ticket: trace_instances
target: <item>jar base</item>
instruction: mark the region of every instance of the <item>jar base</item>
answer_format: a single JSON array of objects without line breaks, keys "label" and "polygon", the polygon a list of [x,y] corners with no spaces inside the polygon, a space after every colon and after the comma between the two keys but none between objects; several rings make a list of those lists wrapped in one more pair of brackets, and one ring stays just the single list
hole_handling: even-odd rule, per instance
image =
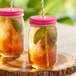
[{"label": "jar base", "polygon": [[53,67],[49,67],[49,68],[44,67],[32,66],[33,68],[38,69],[48,69],[52,70],[54,66]]}]

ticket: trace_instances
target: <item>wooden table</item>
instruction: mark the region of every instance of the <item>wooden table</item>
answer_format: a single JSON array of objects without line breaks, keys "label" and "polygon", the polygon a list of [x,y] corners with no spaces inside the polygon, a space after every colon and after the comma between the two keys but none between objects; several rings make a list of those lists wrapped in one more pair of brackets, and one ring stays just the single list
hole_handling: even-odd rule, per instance
[{"label": "wooden table", "polygon": [[68,53],[69,54],[70,54],[76,58],[76,27],[72,26],[71,26],[60,24],[57,25],[58,33],[58,50],[64,52]]},{"label": "wooden table", "polygon": [[[76,59],[76,27],[70,26],[66,25],[68,26],[62,24],[58,24],[57,26],[58,32],[58,50],[64,52],[65,52],[75,57]],[[71,76],[76,76],[76,73],[73,75]]]},{"label": "wooden table", "polygon": [[[76,37],[75,32],[76,34],[76,28],[71,26],[67,26],[62,24],[57,24],[58,34],[58,43],[57,41],[58,49],[56,50],[60,51],[58,54],[58,59],[56,64],[51,71],[51,69],[38,69],[38,70],[33,68],[29,65],[28,58],[28,54],[27,52],[23,52],[22,56],[21,56],[18,58],[9,58],[1,57],[0,55],[0,76],[6,76],[4,75],[9,76],[11,76],[9,75],[14,76],[49,76],[47,75],[56,76],[61,76],[74,73],[76,70],[76,66],[75,62],[76,56],[75,57],[76,53],[75,51],[76,47],[75,48],[76,41]],[[28,45],[27,47],[28,43],[28,32],[29,26],[24,30],[26,30],[25,41],[26,45],[25,43],[25,51],[29,50],[28,49]],[[69,75],[72,76],[76,76],[76,74],[72,74],[74,75]],[[67,53],[62,53],[62,52],[66,52]],[[73,55],[74,57],[74,58],[72,57]]]},{"label": "wooden table", "polygon": [[[58,51],[65,52],[75,57],[76,59],[76,26],[71,26],[63,24],[59,24],[59,22],[56,27],[57,27],[58,31],[58,43],[57,41],[58,47]],[[26,41],[28,41],[28,40],[27,36],[28,32],[26,32]],[[76,76],[76,72],[75,74],[71,75],[72,76]],[[26,31],[28,31],[28,27],[26,27]],[[27,42],[26,45],[28,44]],[[26,46],[26,48],[27,48],[27,47]]]}]

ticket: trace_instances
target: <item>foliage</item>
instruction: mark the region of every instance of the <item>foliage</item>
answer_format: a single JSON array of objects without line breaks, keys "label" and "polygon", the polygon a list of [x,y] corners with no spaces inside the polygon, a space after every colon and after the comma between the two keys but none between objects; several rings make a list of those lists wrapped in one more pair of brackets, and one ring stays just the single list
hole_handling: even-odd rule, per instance
[{"label": "foliage", "polygon": [[[67,12],[76,13],[76,0],[64,0],[65,4],[64,3],[64,8],[65,8]],[[68,7],[69,7],[69,8],[68,9]]]},{"label": "foliage", "polygon": [[[25,19],[26,21],[30,16],[34,15],[38,15],[39,14],[40,16],[41,12],[41,0],[14,0],[14,7],[19,7],[24,9]],[[48,0],[44,0],[45,6],[45,14],[47,14],[57,16],[57,15],[60,10],[60,8],[59,8],[61,5],[61,0],[50,0],[52,1]],[[11,0],[0,0],[0,5],[1,9],[3,7],[9,7],[9,1]]]},{"label": "foliage", "polygon": [[[52,15],[58,17],[60,13],[64,14],[67,12],[67,11],[72,9],[73,10],[75,9],[76,4],[75,5],[75,0],[71,1],[73,0],[44,0],[45,6],[45,14],[50,15]],[[30,16],[37,15],[41,15],[41,0],[14,0],[14,7],[23,8],[24,10],[24,19],[27,20],[28,20]],[[9,1],[11,0],[0,0],[0,8],[5,7],[9,7]],[[72,3],[71,7],[72,5],[73,7],[69,8],[70,6],[70,4],[68,2]],[[70,24],[70,20],[68,20],[68,24]],[[60,22],[59,19],[58,21]],[[66,5],[66,9],[65,7]],[[71,8],[75,8],[73,9]],[[64,4],[63,5],[63,3],[64,3]],[[68,6],[69,6],[69,7],[68,8]],[[64,17],[64,19],[65,19],[65,18]],[[64,12],[65,12],[65,13],[64,13]]]},{"label": "foliage", "polygon": [[4,7],[8,7],[9,5],[9,0],[0,0],[0,8]]},{"label": "foliage", "polygon": [[73,25],[74,23],[69,17],[66,17],[58,19],[58,22],[60,22],[64,24],[68,24]]}]

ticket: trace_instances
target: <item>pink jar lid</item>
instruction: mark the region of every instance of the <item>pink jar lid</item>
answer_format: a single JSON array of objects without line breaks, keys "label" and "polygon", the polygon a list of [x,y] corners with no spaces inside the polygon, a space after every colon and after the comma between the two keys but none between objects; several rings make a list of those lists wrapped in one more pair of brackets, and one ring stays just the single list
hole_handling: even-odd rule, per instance
[{"label": "pink jar lid", "polygon": [[22,16],[23,12],[23,9],[19,8],[12,8],[12,10],[9,9],[11,8],[0,8],[0,16]]},{"label": "pink jar lid", "polygon": [[55,16],[45,15],[43,19],[42,16],[43,15],[38,15],[30,17],[30,24],[38,25],[42,26],[46,26],[53,25],[57,23],[57,18]]}]

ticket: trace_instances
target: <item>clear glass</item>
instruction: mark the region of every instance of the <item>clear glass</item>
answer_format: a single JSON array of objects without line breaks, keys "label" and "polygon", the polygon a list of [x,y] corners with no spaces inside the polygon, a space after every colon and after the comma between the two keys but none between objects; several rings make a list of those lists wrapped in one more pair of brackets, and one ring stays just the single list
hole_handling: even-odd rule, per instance
[{"label": "clear glass", "polygon": [[56,25],[46,26],[42,26],[32,25],[30,26],[29,35],[29,46],[28,50],[29,62],[30,63],[32,67],[36,68],[37,69],[48,68],[52,67],[51,68],[55,65],[56,61],[57,49],[56,40],[57,42],[57,30],[55,26]]},{"label": "clear glass", "polygon": [[16,17],[4,17],[0,16],[0,54],[5,57],[17,57],[21,55],[23,50],[24,50],[24,32],[23,34],[24,30],[23,28],[24,26],[24,21],[22,16]]}]

